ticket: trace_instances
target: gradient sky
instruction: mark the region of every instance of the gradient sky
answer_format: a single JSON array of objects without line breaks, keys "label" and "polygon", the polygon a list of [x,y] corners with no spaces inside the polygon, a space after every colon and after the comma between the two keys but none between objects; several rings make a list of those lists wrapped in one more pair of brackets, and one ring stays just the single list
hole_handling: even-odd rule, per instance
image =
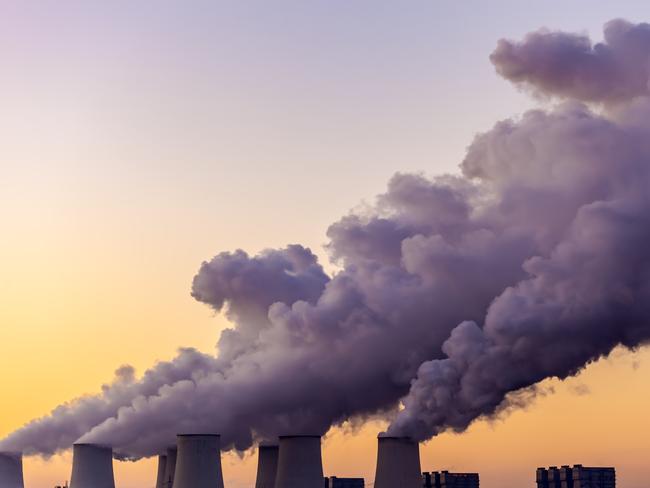
[{"label": "gradient sky", "polygon": [[[0,437],[74,396],[97,391],[119,365],[130,362],[141,372],[157,360],[171,358],[179,345],[211,351],[227,321],[189,297],[190,283],[201,262],[221,251],[242,248],[250,252],[297,242],[307,245],[324,259],[325,228],[353,207],[372,200],[395,171],[454,172],[474,134],[537,104],[497,77],[487,57],[500,37],[517,38],[541,26],[587,33],[600,40],[602,23],[614,17],[650,21],[648,2],[542,1],[251,1],[19,1],[0,1],[0,135],[0,363],[2,394]],[[494,423],[478,422],[464,435],[443,435],[422,446],[423,469],[479,470],[486,488],[532,486],[535,466],[572,463],[616,465],[621,487],[642,488],[649,475],[650,350],[620,352],[565,383],[551,382],[557,392]],[[326,474],[374,477],[377,423],[352,433],[333,431],[323,444]],[[25,460],[27,488],[50,487],[69,478],[69,455],[48,460]],[[156,480],[153,462],[115,463],[118,488],[152,487]],[[256,457],[226,455],[223,463],[228,488],[252,485]]]}]

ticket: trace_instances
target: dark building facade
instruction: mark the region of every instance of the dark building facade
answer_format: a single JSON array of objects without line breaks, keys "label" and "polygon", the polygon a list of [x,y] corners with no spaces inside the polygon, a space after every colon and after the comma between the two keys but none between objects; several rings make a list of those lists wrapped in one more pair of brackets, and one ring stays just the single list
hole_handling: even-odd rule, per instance
[{"label": "dark building facade", "polygon": [[364,488],[364,478],[339,478],[334,476],[324,478],[324,488]]},{"label": "dark building facade", "polygon": [[439,472],[426,472],[422,473],[423,484],[423,488],[479,488],[479,477],[478,473],[451,473],[447,471],[443,471]]},{"label": "dark building facade", "polygon": [[611,467],[585,467],[579,464],[572,467],[565,465],[559,468],[554,466],[547,468],[537,468],[536,477],[537,488],[615,488],[616,482],[615,468]]}]

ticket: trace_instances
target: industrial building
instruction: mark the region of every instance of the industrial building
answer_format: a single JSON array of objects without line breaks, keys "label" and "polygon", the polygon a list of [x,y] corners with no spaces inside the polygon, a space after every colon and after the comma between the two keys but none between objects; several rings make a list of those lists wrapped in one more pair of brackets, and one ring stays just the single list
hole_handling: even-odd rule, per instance
[{"label": "industrial building", "polygon": [[165,476],[167,461],[167,455],[159,455],[158,458],[157,471],[157,475],[155,488],[166,488],[165,481]]},{"label": "industrial building", "polygon": [[536,472],[536,480],[537,488],[615,488],[616,484],[616,479],[615,468],[611,467],[586,467],[580,464],[573,465],[573,467],[566,465],[560,467],[552,466],[548,468],[538,468]]},{"label": "industrial building", "polygon": [[177,454],[173,486],[177,488],[224,488],[221,461],[220,436],[208,434],[203,435],[197,434],[177,435]]},{"label": "industrial building", "polygon": [[8,452],[0,452],[0,488],[23,488],[24,486],[22,463],[22,453]]},{"label": "industrial building", "polygon": [[162,483],[162,488],[172,488],[175,474],[177,455],[178,450],[177,447],[171,447],[166,450],[164,472]]},{"label": "industrial building", "polygon": [[258,448],[258,464],[255,488],[274,488],[276,479],[279,454],[279,445],[260,445]]},{"label": "industrial building", "polygon": [[422,484],[423,488],[479,488],[479,473],[451,473],[447,471],[442,471],[438,472],[422,472]]},{"label": "industrial building", "polygon": [[[255,488],[365,488],[364,478],[323,477],[320,435],[291,435],[279,437],[279,445],[261,444],[258,449],[258,466]],[[168,449],[158,456],[156,488],[224,488],[221,460],[220,436],[216,434],[177,435],[177,446]],[[377,461],[374,488],[479,488],[479,473],[455,473],[447,471],[420,472],[419,443],[409,438],[380,435],[378,439]],[[72,471],[69,488],[115,488],[112,447],[94,444],[75,443],[73,447]],[[616,475],[614,467],[588,467],[578,464],[536,469],[536,488],[616,488]],[[22,453],[0,452],[0,488],[24,488]],[[57,488],[68,488],[67,484]]]},{"label": "industrial building", "polygon": [[406,437],[378,436],[378,449],[375,482],[375,488],[421,488],[422,484],[420,459],[419,450],[419,444],[411,439]]},{"label": "industrial building", "polygon": [[275,488],[323,488],[324,479],[323,475],[321,451],[321,437],[317,435],[294,435],[292,436],[280,436]]},{"label": "industrial building", "polygon": [[72,470],[70,482],[70,488],[115,488],[112,458],[112,448],[91,444],[77,443],[73,445],[73,451]]},{"label": "industrial building", "polygon": [[325,478],[324,488],[364,488],[364,478],[341,478],[334,476]]}]

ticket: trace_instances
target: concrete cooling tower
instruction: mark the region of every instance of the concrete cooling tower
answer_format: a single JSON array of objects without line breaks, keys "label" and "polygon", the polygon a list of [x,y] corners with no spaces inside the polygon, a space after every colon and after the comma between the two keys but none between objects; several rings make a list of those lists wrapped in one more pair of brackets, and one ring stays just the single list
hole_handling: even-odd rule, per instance
[{"label": "concrete cooling tower", "polygon": [[279,447],[276,445],[260,445],[258,448],[258,461],[257,474],[255,488],[274,488],[275,484],[277,470],[279,451]]},{"label": "concrete cooling tower", "polygon": [[166,454],[166,458],[162,488],[172,488],[174,479],[176,465],[177,455],[177,447],[167,448]]},{"label": "concrete cooling tower", "polygon": [[323,488],[324,482],[321,453],[321,436],[280,436],[280,443],[275,488]]},{"label": "concrete cooling tower", "polygon": [[70,488],[115,488],[111,448],[92,444],[74,444],[73,449],[73,457],[72,472],[70,482]]},{"label": "concrete cooling tower", "polygon": [[178,450],[174,480],[173,484],[174,488],[224,488],[220,454],[220,435],[199,435],[192,434],[188,435],[177,435]]},{"label": "concrete cooling tower", "polygon": [[167,455],[159,455],[158,458],[157,479],[156,480],[156,488],[165,488],[165,475],[167,460]]},{"label": "concrete cooling tower", "polygon": [[382,436],[378,438],[378,450],[375,481],[375,488],[421,488],[422,482],[420,467],[419,444],[411,439],[404,437],[384,437]]},{"label": "concrete cooling tower", "polygon": [[0,488],[23,488],[24,486],[22,463],[22,453],[6,452],[0,452]]}]

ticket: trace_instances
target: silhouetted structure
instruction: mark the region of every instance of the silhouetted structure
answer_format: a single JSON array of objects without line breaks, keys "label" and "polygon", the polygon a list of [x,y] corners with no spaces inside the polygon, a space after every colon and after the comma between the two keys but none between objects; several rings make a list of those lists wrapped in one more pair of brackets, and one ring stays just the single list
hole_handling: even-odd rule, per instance
[{"label": "silhouetted structure", "polygon": [[220,439],[219,434],[178,434],[177,439],[177,456],[173,484],[174,488],[224,488],[221,462]]},{"label": "silhouetted structure", "polygon": [[419,451],[419,444],[415,441],[407,437],[396,437],[383,435],[378,437],[378,445],[377,464],[375,478],[375,488],[420,488],[422,484],[421,475],[421,469]]},{"label": "silhouetted structure", "polygon": [[22,457],[22,453],[18,452],[0,452],[0,488],[24,488]]},{"label": "silhouetted structure", "polygon": [[364,478],[340,478],[333,476],[334,477],[325,478],[324,488],[364,488]]},{"label": "silhouetted structure", "polygon": [[615,488],[616,482],[615,468],[611,467],[587,467],[577,464],[572,467],[565,465],[559,468],[553,466],[548,468],[538,468],[536,474],[537,488]]},{"label": "silhouetted structure", "polygon": [[113,465],[112,449],[101,445],[81,443],[74,443],[73,448],[72,471],[70,481],[70,488],[115,488]]},{"label": "silhouetted structure", "polygon": [[279,445],[260,445],[258,448],[258,465],[255,488],[274,488],[276,478],[279,453]]},{"label": "silhouetted structure", "polygon": [[423,488],[479,488],[479,473],[451,473],[447,471],[442,471],[440,472],[426,472],[422,473]]},{"label": "silhouetted structure", "polygon": [[317,435],[290,435],[279,437],[279,450],[275,488],[322,488],[324,479],[322,467],[321,448],[321,438]]}]

